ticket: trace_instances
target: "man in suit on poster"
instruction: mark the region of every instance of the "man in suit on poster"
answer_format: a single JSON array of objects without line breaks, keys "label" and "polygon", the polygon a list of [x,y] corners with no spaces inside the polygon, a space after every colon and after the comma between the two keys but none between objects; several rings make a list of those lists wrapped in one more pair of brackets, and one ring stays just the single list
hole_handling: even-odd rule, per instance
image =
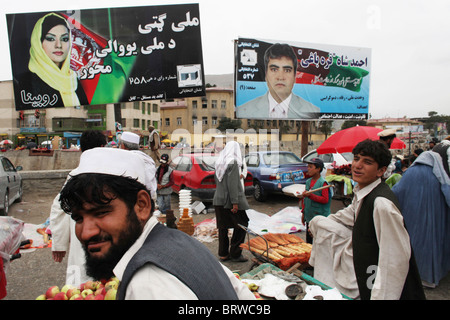
[{"label": "man in suit on poster", "polygon": [[236,108],[236,113],[238,118],[283,119],[312,119],[317,118],[320,112],[320,108],[292,93],[292,89],[295,83],[297,64],[297,58],[293,49],[287,44],[276,43],[267,49],[264,56],[265,70],[265,76],[268,89],[267,93],[248,102]]}]

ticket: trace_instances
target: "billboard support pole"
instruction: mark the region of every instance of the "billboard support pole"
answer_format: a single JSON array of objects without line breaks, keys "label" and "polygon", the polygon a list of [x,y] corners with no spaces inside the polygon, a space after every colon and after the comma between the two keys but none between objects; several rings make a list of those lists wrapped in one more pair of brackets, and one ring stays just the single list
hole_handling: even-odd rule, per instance
[{"label": "billboard support pole", "polygon": [[302,138],[301,139],[301,156],[303,157],[308,151],[308,134],[309,122],[307,121],[301,121]]}]

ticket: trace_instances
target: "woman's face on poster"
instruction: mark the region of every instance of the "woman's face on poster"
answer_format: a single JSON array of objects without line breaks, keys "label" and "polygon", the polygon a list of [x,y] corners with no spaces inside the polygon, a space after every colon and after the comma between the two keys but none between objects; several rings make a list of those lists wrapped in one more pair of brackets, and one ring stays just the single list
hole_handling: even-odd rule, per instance
[{"label": "woman's face on poster", "polygon": [[57,25],[48,31],[44,38],[42,42],[42,46],[45,52],[50,59],[59,67],[60,67],[65,60],[69,52],[70,44],[70,35],[69,31],[67,27],[63,25]]}]

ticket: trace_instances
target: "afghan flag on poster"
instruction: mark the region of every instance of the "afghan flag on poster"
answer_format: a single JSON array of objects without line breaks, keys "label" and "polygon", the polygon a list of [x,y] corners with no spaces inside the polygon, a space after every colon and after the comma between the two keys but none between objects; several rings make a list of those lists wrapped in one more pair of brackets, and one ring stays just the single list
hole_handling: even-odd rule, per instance
[{"label": "afghan flag on poster", "polygon": [[[71,29],[73,40],[72,38],[71,68],[76,72],[90,104],[92,105],[118,102],[127,83],[128,76],[133,68],[136,56],[127,56],[119,57],[115,51],[101,57],[95,53],[102,51],[113,43],[100,35],[90,30],[70,16],[64,15],[69,22],[75,27]],[[111,71],[107,73],[95,72],[90,70],[101,70],[106,68]]]},{"label": "afghan flag on poster", "polygon": [[367,66],[368,63],[367,58],[360,60],[348,60],[344,55],[338,56],[336,54],[314,49],[297,49],[297,52],[301,52],[298,59],[298,68],[297,72],[296,83],[319,85],[334,87],[338,87],[350,90],[356,92],[360,91],[363,78],[370,73],[359,66]]}]

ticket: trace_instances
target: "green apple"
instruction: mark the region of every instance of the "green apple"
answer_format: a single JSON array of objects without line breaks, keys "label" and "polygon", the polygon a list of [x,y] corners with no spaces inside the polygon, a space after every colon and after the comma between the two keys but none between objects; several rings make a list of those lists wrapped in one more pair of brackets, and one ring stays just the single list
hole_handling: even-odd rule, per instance
[{"label": "green apple", "polygon": [[36,299],[37,300],[46,300],[46,295],[44,294],[39,295]]},{"label": "green apple", "polygon": [[63,292],[67,293],[68,290],[74,288],[76,288],[72,285],[67,284],[65,285],[61,288],[61,292]]},{"label": "green apple", "polygon": [[117,289],[112,288],[110,289],[106,292],[105,298],[104,296],[104,300],[116,300]]},{"label": "green apple", "polygon": [[82,297],[85,298],[90,294],[93,294],[93,291],[90,289],[84,289],[81,293]]},{"label": "green apple", "polygon": [[105,285],[105,290],[108,291],[111,289],[116,289],[117,291],[119,283],[116,281],[112,280],[108,282]]},{"label": "green apple", "polygon": [[77,294],[73,294],[69,299],[70,300],[83,300],[83,298],[81,294],[79,293],[75,293]]}]

